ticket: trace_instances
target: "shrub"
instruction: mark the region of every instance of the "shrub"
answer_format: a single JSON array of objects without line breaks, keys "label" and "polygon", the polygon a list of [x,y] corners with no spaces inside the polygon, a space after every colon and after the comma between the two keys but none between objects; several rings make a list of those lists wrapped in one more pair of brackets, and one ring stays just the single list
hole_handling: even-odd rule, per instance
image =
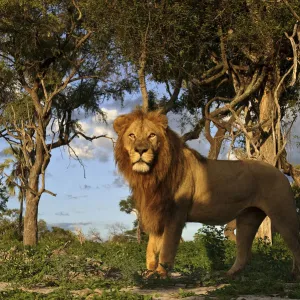
[{"label": "shrub", "polygon": [[208,257],[207,250],[203,241],[201,240],[194,240],[196,241],[191,241],[180,243],[178,251],[176,257],[175,266],[174,270],[187,275],[201,275],[205,274],[211,270],[212,264],[210,258]]},{"label": "shrub", "polygon": [[195,236],[195,241],[202,241],[207,251],[207,255],[211,261],[213,269],[219,270],[224,269],[225,265],[226,257],[226,248],[225,244],[226,239],[223,233],[225,228],[222,226],[215,226],[205,225],[199,229]]}]

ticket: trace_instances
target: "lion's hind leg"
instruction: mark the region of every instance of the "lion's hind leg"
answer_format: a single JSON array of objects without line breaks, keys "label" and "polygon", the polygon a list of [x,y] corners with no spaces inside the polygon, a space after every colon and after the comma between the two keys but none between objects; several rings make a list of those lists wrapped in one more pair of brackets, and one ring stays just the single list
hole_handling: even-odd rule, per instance
[{"label": "lion's hind leg", "polygon": [[231,268],[227,273],[227,275],[232,276],[239,272],[244,268],[251,257],[251,249],[254,238],[257,231],[260,225],[264,219],[266,215],[263,211],[255,207],[251,207],[244,210],[236,219],[236,223],[237,227],[236,232],[237,256],[235,262]]},{"label": "lion's hind leg", "polygon": [[293,203],[290,204],[283,201],[285,203],[285,207],[276,211],[269,215],[273,225],[283,238],[293,255],[293,266],[292,271],[293,275],[300,277],[300,248],[299,225],[299,221],[297,213]]}]

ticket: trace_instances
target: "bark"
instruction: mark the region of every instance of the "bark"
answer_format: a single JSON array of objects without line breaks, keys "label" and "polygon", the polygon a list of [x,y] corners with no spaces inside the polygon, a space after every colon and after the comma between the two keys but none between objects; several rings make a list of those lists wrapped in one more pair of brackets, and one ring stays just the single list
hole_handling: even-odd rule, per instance
[{"label": "bark", "polygon": [[26,201],[26,208],[24,220],[24,226],[23,243],[24,245],[28,245],[32,246],[37,244],[38,240],[38,224],[37,220],[38,214],[38,209],[39,199],[29,192]]},{"label": "bark", "polygon": [[147,55],[147,44],[148,26],[145,33],[145,37],[143,39],[142,44],[142,48],[141,53],[139,59],[139,66],[138,73],[139,83],[142,95],[142,106],[144,111],[146,112],[148,111],[149,101],[147,88],[146,81],[145,69],[146,65]]},{"label": "bark", "polygon": [[138,71],[138,75],[140,87],[142,95],[142,106],[144,111],[147,112],[148,110],[149,102],[147,89],[145,77],[145,71],[144,67],[140,67],[140,69]]},{"label": "bark", "polygon": [[[260,153],[264,161],[272,164],[276,156],[276,144],[273,138],[272,132],[273,118],[272,118],[276,112],[274,97],[273,90],[272,92],[270,80],[266,84],[262,98],[260,103],[259,118],[260,123],[266,121],[262,127],[263,133],[266,137],[260,147]],[[272,244],[272,238],[271,221],[269,217],[266,217],[259,228],[256,237],[264,239],[267,238]]]},{"label": "bark", "polygon": [[36,163],[30,171],[29,181],[28,179],[29,188],[26,192],[26,207],[24,221],[24,225],[23,244],[32,246],[37,244],[38,240],[38,226],[37,222],[38,212],[38,207],[40,196],[38,195],[39,175],[39,171],[36,167]]},{"label": "bark", "polygon": [[[43,192],[45,191],[44,186],[44,174],[48,164],[50,160],[50,157],[45,151],[44,145],[46,128],[47,124],[40,121],[39,126],[40,131],[36,137],[36,153],[34,163],[29,172],[28,184],[28,188],[26,191],[26,207],[24,221],[24,225],[23,244],[32,246],[37,244],[38,240],[38,207],[40,198]],[[41,187],[39,186],[40,182],[40,177],[42,174],[42,182]]]},{"label": "bark", "polygon": [[22,193],[22,197],[20,199],[20,209],[19,216],[18,225],[19,237],[22,237],[23,229],[23,215],[24,199],[24,195],[22,190],[22,192],[20,191]]},{"label": "bark", "polygon": [[292,166],[291,167],[291,175],[296,185],[300,187],[300,170]]},{"label": "bark", "polygon": [[218,128],[218,129],[214,137],[210,141],[210,149],[208,154],[208,158],[211,159],[217,159],[219,155],[224,138],[226,131],[226,129],[222,128]]}]

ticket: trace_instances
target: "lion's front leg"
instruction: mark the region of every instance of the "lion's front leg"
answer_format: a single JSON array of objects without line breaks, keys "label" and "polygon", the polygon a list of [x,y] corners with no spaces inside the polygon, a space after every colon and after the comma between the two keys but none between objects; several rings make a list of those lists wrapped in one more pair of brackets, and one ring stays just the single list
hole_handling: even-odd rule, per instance
[{"label": "lion's front leg", "polygon": [[165,277],[168,275],[168,271],[173,268],[176,253],[180,240],[185,221],[181,220],[174,218],[174,221],[167,224],[165,228],[163,236],[161,249],[159,257],[159,262],[156,271],[161,277]]},{"label": "lion's front leg", "polygon": [[149,237],[148,246],[147,244],[146,260],[146,264],[147,270],[151,271],[155,271],[158,265],[158,255],[160,251],[162,243],[162,236],[158,236],[153,234],[150,234]]}]

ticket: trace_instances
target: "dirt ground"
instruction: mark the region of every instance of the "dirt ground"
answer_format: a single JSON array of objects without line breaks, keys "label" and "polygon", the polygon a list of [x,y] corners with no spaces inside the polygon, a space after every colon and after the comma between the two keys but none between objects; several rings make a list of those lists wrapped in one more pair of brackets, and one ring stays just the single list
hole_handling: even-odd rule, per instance
[{"label": "dirt ground", "polygon": [[[178,300],[181,292],[194,294],[192,296],[183,298],[186,300],[205,300],[205,296],[207,293],[223,287],[224,285],[206,287],[190,288],[186,288],[178,284],[173,287],[163,288],[143,289],[136,287],[124,288],[123,291],[146,295],[152,295],[154,300]],[[86,299],[92,299],[96,295],[101,295],[104,290],[98,289],[91,290],[87,288],[85,289],[72,291],[73,295],[78,295],[83,297],[86,296]],[[261,296],[243,295],[233,300],[278,300],[283,299],[288,300],[288,298],[280,298],[275,295],[271,296]],[[18,289],[20,289],[28,292],[32,292],[44,294],[48,294],[56,290],[58,288],[51,288],[47,287],[43,288],[26,288],[22,287]],[[8,290],[14,288],[8,283],[0,282],[0,291]],[[213,297],[209,299],[219,299]]]}]

